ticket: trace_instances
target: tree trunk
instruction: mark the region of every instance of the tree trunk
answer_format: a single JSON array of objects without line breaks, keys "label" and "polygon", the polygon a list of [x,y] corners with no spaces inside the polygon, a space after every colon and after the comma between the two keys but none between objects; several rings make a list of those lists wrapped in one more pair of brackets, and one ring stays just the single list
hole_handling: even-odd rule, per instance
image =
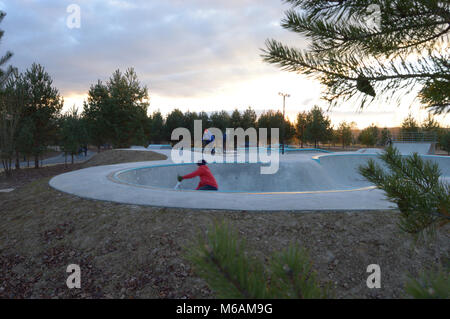
[{"label": "tree trunk", "polygon": [[71,157],[71,163],[73,166],[74,162],[74,155],[72,152]]},{"label": "tree trunk", "polygon": [[301,142],[301,148],[305,147],[304,146],[304,141],[303,143],[304,135],[304,126],[302,126],[302,133],[301,137],[302,135]]},{"label": "tree trunk", "polygon": [[439,239],[439,231],[440,230],[436,229],[435,238],[435,243],[434,241],[435,248],[434,246],[435,259],[438,266],[441,266],[441,253]]},{"label": "tree trunk", "polygon": [[19,170],[20,168],[20,163],[19,152],[16,151],[16,161],[15,166],[16,170]]},{"label": "tree trunk", "polygon": [[35,161],[35,167],[34,168],[38,169],[39,167],[39,156],[37,155],[36,154],[34,159]]},{"label": "tree trunk", "polygon": [[2,159],[2,162],[5,174],[7,177],[11,177],[12,173],[12,163],[11,159]]}]

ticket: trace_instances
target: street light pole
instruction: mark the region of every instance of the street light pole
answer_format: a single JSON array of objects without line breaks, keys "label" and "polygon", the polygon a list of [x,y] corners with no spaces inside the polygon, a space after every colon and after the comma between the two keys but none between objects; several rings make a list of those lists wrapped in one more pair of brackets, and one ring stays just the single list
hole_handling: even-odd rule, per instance
[{"label": "street light pole", "polygon": [[290,97],[290,95],[286,93],[279,92],[279,95],[283,97],[283,116],[282,133],[282,154],[284,154],[285,150],[284,142],[285,128],[285,101],[286,97]]}]

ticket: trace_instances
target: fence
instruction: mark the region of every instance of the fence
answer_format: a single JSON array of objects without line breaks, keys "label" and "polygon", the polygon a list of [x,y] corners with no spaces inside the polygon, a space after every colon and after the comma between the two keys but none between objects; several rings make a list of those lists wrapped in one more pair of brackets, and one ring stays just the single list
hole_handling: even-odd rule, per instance
[{"label": "fence", "polygon": [[437,136],[436,132],[430,132],[424,131],[422,132],[402,132],[392,137],[393,142],[437,142]]}]

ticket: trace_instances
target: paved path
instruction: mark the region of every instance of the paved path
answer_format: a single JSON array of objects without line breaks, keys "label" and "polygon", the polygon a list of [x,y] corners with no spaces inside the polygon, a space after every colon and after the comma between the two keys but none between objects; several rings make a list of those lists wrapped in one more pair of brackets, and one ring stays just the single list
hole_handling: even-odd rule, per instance
[{"label": "paved path", "polygon": [[[66,158],[64,154],[64,153],[59,154],[59,155],[45,159],[40,161],[40,164],[45,165],[64,164],[65,162],[70,163],[71,163],[71,157],[69,154]],[[77,155],[74,156],[74,162],[76,163],[80,163],[89,160],[91,157],[97,153],[89,150],[88,149],[87,156],[84,155],[84,153]],[[27,166],[27,162],[21,162],[21,167],[25,167]],[[34,161],[30,161],[30,166],[34,166]]]},{"label": "paved path", "polygon": [[6,193],[14,191],[14,188],[10,188],[6,189],[0,189],[0,193]]},{"label": "paved path", "polygon": [[[65,157],[63,153],[59,154],[59,155],[52,157],[39,161],[39,163],[40,167],[51,166],[56,165],[63,164],[67,161],[68,164],[72,163],[71,162],[71,156],[67,156],[67,160]],[[86,161],[93,157],[93,156],[97,153],[92,151],[88,151],[86,156],[85,157],[83,152],[83,154],[74,156],[74,163],[81,163]],[[20,167],[23,168],[27,168],[28,166],[28,162],[20,162]],[[33,160],[29,162],[29,166],[30,168],[34,167],[34,160]],[[0,166],[0,173],[4,171],[3,166]],[[13,168],[14,166],[16,164],[13,164]]]}]

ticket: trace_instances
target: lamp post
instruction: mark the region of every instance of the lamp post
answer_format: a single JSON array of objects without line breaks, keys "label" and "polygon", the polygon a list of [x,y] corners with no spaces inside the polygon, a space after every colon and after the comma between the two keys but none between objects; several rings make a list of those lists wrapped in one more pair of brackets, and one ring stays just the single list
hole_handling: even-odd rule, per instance
[{"label": "lamp post", "polygon": [[290,97],[290,95],[286,93],[279,92],[279,95],[283,97],[283,116],[282,133],[282,154],[284,154],[285,150],[284,142],[285,124],[285,101],[286,97]]}]

